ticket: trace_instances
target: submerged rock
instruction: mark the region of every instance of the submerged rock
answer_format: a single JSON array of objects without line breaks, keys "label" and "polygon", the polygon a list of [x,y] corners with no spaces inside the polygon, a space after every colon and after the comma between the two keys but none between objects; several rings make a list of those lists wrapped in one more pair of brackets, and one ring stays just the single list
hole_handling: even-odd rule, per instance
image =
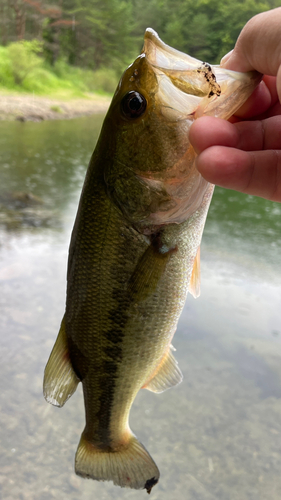
[{"label": "submerged rock", "polygon": [[48,208],[43,200],[39,197],[30,192],[18,191],[12,192],[4,192],[0,193],[0,226],[7,230],[16,230],[22,227],[45,227],[60,228],[62,224],[59,215],[52,209]]}]

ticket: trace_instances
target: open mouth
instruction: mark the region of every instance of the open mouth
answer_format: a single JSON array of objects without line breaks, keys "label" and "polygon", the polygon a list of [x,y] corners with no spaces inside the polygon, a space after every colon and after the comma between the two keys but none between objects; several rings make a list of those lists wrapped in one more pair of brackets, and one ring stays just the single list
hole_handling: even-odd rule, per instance
[{"label": "open mouth", "polygon": [[165,44],[154,30],[150,28],[145,31],[143,52],[148,62],[152,66],[158,81],[158,103],[161,108],[161,112],[166,118],[179,120],[189,117],[196,118],[204,114],[228,119],[253,90],[262,77],[256,72],[243,74],[227,70],[218,66],[212,66],[179,51]]}]

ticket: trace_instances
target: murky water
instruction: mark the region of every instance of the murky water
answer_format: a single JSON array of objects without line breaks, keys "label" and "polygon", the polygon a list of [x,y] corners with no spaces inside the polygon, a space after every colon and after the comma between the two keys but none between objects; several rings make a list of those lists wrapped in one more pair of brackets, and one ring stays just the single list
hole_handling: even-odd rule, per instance
[{"label": "murky water", "polygon": [[[181,385],[160,395],[141,390],[131,412],[131,427],[152,454],[161,472],[161,480],[151,493],[153,499],[224,500],[249,500],[280,499],[281,477],[281,205],[223,190],[217,189],[210,209],[202,246],[202,274],[201,297],[196,300],[189,296],[175,336],[176,357],[184,374],[184,380]],[[73,461],[80,434],[85,424],[81,387],[61,410],[45,403],[42,394],[42,379],[44,367],[57,334],[65,303],[65,277],[69,239],[84,174],[102,122],[102,116],[69,121],[37,123],[0,123],[0,309],[0,377],[1,383],[0,406],[0,497],[6,500],[97,499],[101,500],[146,498],[146,492],[121,489],[110,484],[84,480],[74,475]],[[25,196],[29,191],[34,197]]]}]

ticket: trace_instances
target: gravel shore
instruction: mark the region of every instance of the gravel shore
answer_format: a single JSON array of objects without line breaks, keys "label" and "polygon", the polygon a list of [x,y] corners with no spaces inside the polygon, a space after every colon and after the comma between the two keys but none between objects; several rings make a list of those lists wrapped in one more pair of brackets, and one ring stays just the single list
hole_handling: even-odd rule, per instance
[{"label": "gravel shore", "polygon": [[92,114],[105,113],[110,105],[110,98],[104,96],[90,95],[83,99],[81,98],[78,99],[64,100],[40,96],[35,96],[28,94],[17,95],[0,93],[0,120],[40,121],[44,120],[63,119],[69,119]]}]

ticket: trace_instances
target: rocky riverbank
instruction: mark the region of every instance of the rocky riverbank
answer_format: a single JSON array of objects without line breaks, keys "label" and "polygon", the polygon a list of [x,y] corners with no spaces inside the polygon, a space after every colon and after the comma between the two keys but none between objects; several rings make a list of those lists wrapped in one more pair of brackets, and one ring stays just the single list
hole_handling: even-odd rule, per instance
[{"label": "rocky riverbank", "polygon": [[63,100],[41,96],[37,96],[30,94],[4,94],[0,93],[0,120],[37,121],[59,119],[69,119],[92,114],[105,113],[109,107],[110,101],[110,97],[100,96],[90,94],[85,98],[76,98],[69,100]]}]

